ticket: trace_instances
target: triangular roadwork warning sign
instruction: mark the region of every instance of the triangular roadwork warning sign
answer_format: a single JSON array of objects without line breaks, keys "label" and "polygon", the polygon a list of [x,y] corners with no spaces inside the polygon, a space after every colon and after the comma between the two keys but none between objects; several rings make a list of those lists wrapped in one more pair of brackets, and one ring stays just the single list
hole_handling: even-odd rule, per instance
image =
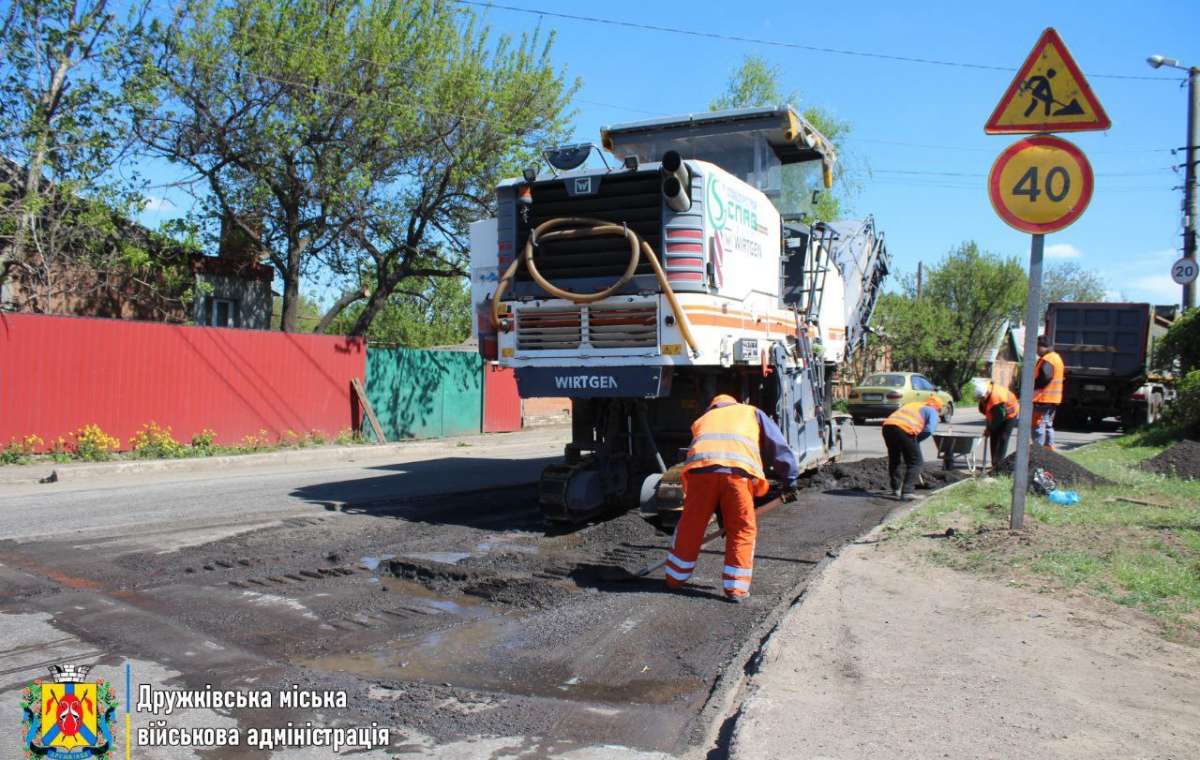
[{"label": "triangular roadwork warning sign", "polygon": [[996,107],[984,128],[987,134],[1055,132],[1106,130],[1111,126],[1111,122],[1062,40],[1053,28],[1046,28]]}]

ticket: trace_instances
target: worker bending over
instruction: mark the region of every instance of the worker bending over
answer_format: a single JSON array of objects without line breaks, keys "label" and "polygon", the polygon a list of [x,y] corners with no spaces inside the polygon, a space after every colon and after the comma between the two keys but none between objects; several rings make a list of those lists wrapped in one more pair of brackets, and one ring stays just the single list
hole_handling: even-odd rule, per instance
[{"label": "worker bending over", "polygon": [[994,470],[1006,455],[1008,443],[1013,431],[1017,426],[1019,411],[1019,400],[1008,388],[981,379],[974,382],[975,395],[979,400],[978,409],[985,417],[985,430],[984,435],[989,441],[992,467]]},{"label": "worker bending over", "polygon": [[[915,498],[913,492],[920,477],[923,464],[920,443],[936,431],[939,414],[944,406],[937,396],[930,396],[923,402],[912,402],[902,406],[884,420],[882,432],[887,451],[891,490],[898,499],[909,500]],[[903,478],[901,471],[901,461],[904,465]]]},{"label": "worker bending over", "polygon": [[1054,450],[1054,432],[1053,425],[1056,412],[1062,402],[1065,377],[1065,366],[1062,357],[1052,349],[1048,337],[1043,334],[1037,338],[1037,352],[1039,357],[1034,370],[1033,416],[1032,421],[1033,441],[1048,449]]},{"label": "worker bending over", "polygon": [[776,478],[792,490],[799,473],[797,460],[777,425],[764,413],[751,405],[741,404],[729,395],[722,394],[715,397],[706,411],[692,426],[692,440],[683,468],[684,510],[675,532],[665,567],[667,587],[681,587],[694,573],[704,532],[715,510],[719,507],[726,536],[723,592],[729,601],[740,602],[749,597],[757,529],[753,498],[763,496],[769,489],[764,460]]}]

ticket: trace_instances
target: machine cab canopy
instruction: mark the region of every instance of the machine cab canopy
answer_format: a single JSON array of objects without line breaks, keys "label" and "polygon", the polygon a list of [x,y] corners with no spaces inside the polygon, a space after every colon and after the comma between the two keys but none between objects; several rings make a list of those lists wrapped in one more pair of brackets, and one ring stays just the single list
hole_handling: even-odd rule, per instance
[{"label": "machine cab canopy", "polygon": [[706,161],[718,166],[765,194],[785,216],[807,212],[813,190],[831,186],[836,153],[830,141],[789,105],[775,107],[743,109],[692,114],[604,127],[601,132],[603,146],[622,160],[633,155],[642,163],[658,162],[668,150],[676,150],[683,158]]}]

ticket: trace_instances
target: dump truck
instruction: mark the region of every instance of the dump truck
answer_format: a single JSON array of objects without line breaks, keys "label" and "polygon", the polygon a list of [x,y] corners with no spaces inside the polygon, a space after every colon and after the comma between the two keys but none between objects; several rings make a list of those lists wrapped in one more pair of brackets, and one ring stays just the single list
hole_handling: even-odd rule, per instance
[{"label": "dump truck", "polygon": [[839,365],[867,340],[868,323],[890,262],[883,236],[872,219],[823,224],[810,218],[817,194],[830,188],[837,153],[829,140],[789,106],[686,115],[603,128],[600,147],[586,143],[545,151],[546,169],[533,168],[497,187],[497,216],[471,227],[471,267],[477,333],[483,358],[513,369],[521,397],[570,397],[572,404],[571,436],[562,461],[546,468],[539,483],[539,500],[547,520],[580,523],[608,510],[638,508],[650,519],[669,524],[682,507],[680,467],[691,438],[690,426],[717,393],[728,393],[771,414],[807,470],[815,469],[841,453],[841,437],[831,409],[830,383]]},{"label": "dump truck", "polygon": [[1063,400],[1058,412],[1059,424],[1092,426],[1105,418],[1116,417],[1127,430],[1156,421],[1173,397],[1171,378],[1152,369],[1153,350],[1173,321],[1174,311],[1169,307],[1158,307],[1146,303],[1054,302],[1048,305],[1046,316],[1047,333],[1055,349],[1063,357],[1066,373]]}]

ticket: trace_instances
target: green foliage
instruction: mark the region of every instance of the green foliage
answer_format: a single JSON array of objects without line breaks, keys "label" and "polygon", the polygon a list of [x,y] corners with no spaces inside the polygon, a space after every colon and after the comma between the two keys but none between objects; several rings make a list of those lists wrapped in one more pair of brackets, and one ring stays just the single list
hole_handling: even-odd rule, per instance
[{"label": "green foliage", "polygon": [[[460,278],[438,278],[430,280],[423,289],[394,293],[371,323],[366,336],[371,344],[419,348],[462,343],[470,334],[471,307],[469,286]],[[362,303],[345,310],[332,324],[327,331],[336,334],[349,334],[365,307]]]},{"label": "green foliage", "polygon": [[1187,431],[1193,435],[1200,434],[1200,369],[1190,372],[1179,380],[1177,387],[1177,397],[1174,403],[1166,407],[1166,422],[1173,427]]},{"label": "green foliage", "polygon": [[12,0],[0,25],[0,152],[5,160],[0,166],[0,277],[6,267],[20,285],[12,291],[20,309],[47,312],[59,298],[102,305],[113,291],[137,292],[137,298],[177,302],[179,260],[160,261],[152,239],[127,221],[144,206],[139,173],[124,165],[135,149],[130,120],[138,95],[127,52],[143,45],[151,31],[142,21],[146,8],[145,0],[122,6],[129,19],[121,21],[111,0]]},{"label": "green foliage", "polygon": [[898,366],[924,372],[940,386],[959,393],[966,382],[979,373],[979,367],[995,344],[1005,320],[1020,309],[1027,290],[1027,277],[1016,260],[980,250],[975,242],[968,241],[955,248],[936,266],[929,269],[920,300],[916,296],[915,279],[906,277],[901,292],[886,294],[880,298],[874,319],[875,327],[892,347],[894,361]]},{"label": "green foliage", "polygon": [[[818,172],[811,176],[786,170],[784,180],[782,208],[807,208],[810,204],[808,199],[814,190],[819,191],[817,203],[807,212],[815,220],[834,220],[842,217],[847,210],[850,196],[857,186],[859,171],[847,170],[843,147],[852,127],[848,122],[837,118],[829,112],[817,106],[810,106],[799,113],[832,143],[842,159],[834,167],[835,187],[839,188],[836,193],[825,189]],[[798,92],[792,91],[785,94],[780,86],[781,70],[760,57],[748,54],[737,69],[731,73],[724,92],[708,104],[710,111],[745,108],[775,106],[789,103],[798,108],[801,99]]]},{"label": "green foliage", "polygon": [[1158,342],[1153,359],[1156,367],[1162,370],[1170,371],[1174,370],[1181,374],[1187,374],[1195,370],[1200,370],[1200,309],[1189,309],[1174,322],[1164,337]]},{"label": "green foliage", "polygon": [[[1200,482],[1164,477],[1140,469],[1139,462],[1162,451],[1169,444],[1151,445],[1147,433],[1141,432],[1074,450],[1067,457],[1117,484],[1104,487],[1077,489],[1082,500],[1069,508],[1054,505],[1043,497],[1031,497],[1027,504],[1027,520],[1035,524],[1017,537],[1006,531],[1012,482],[1006,477],[985,481],[970,481],[933,496],[895,531],[906,540],[954,526],[958,534],[931,551],[934,558],[955,568],[994,574],[1007,580],[1035,584],[1043,593],[1068,588],[1142,611],[1159,619],[1168,637],[1200,642],[1200,540],[1195,529],[1200,522]],[[1162,507],[1121,501],[1130,494]]]},{"label": "green foliage", "polygon": [[1044,314],[1049,303],[1058,301],[1079,302],[1093,302],[1105,300],[1108,289],[1103,278],[1094,271],[1088,270],[1073,262],[1064,262],[1048,265],[1043,272],[1039,314]]},{"label": "green foliage", "polygon": [[379,3],[368,0],[193,0],[176,29],[142,57],[144,75],[154,96],[139,113],[138,131],[156,153],[201,176],[207,190],[200,220],[209,238],[217,238],[223,220],[276,268],[282,285],[281,329],[300,330],[301,282],[319,270],[353,292],[369,281],[375,285],[350,332],[364,335],[389,298],[410,279],[464,274],[468,222],[491,214],[497,181],[533,161],[540,148],[564,135],[567,105],[576,88],[550,62],[551,39],[534,32],[516,39],[493,35],[468,8],[439,0]]}]

